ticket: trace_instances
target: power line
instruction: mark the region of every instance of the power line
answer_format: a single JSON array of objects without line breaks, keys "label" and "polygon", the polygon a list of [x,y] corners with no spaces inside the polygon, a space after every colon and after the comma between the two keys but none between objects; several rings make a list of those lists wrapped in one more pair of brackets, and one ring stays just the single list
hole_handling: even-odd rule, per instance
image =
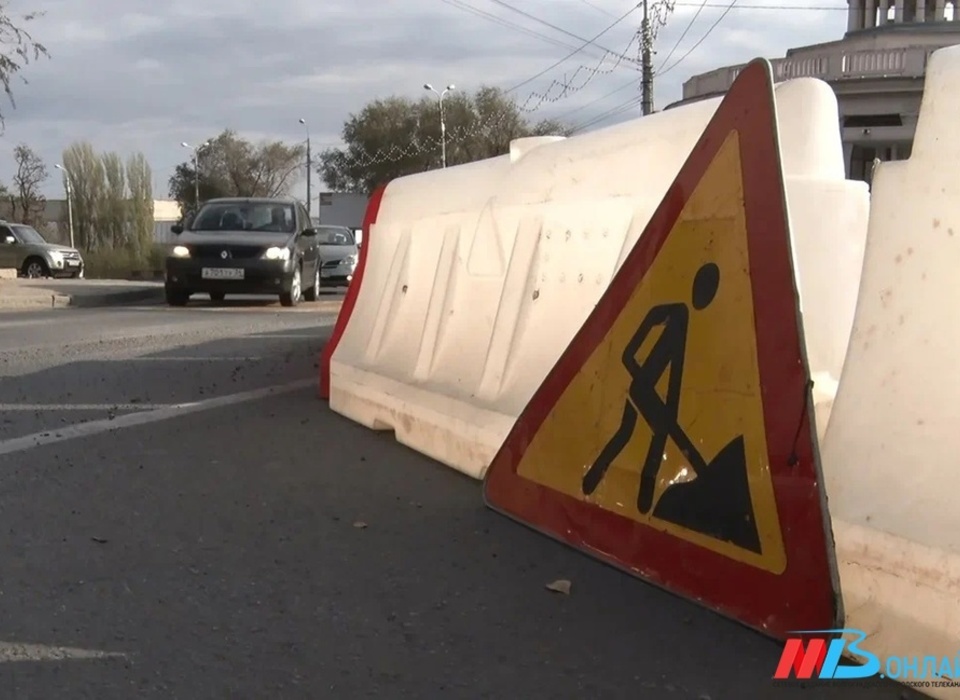
[{"label": "power line", "polygon": [[614,14],[596,4],[590,0],[581,0],[579,1],[588,6],[593,8],[599,12],[609,17],[613,18],[617,17]]},{"label": "power line", "polygon": [[657,69],[656,74],[660,74],[665,66],[694,24],[696,20],[706,6],[706,0],[704,0],[699,7],[674,45],[661,64],[659,69]]},{"label": "power line", "polygon": [[640,81],[639,79],[633,79],[628,82],[603,95],[593,99],[582,105],[560,115],[557,119],[561,121],[567,120],[570,116],[610,97],[626,89],[637,86]]},{"label": "power line", "polygon": [[738,0],[732,0],[732,2],[728,5],[724,11],[705,33],[688,51],[669,67],[659,73],[661,76],[679,65],[684,60],[705,41],[712,32],[722,21],[733,8]]},{"label": "power line", "polygon": [[456,8],[487,20],[499,25],[556,46],[568,49],[575,48],[573,44],[561,40],[504,18],[477,8],[461,0],[440,0],[444,3]]},{"label": "power line", "polygon": [[[589,68],[581,64],[577,68],[568,79],[565,74],[562,81],[554,79],[543,93],[531,92],[523,103],[518,103],[518,107],[521,111],[528,112],[535,111],[545,102],[556,102],[570,94],[578,92],[583,89],[595,78],[599,75],[611,73],[618,68],[624,59],[623,55],[619,55],[616,61],[606,69],[602,67],[606,59],[601,59],[594,68]],[[574,81],[582,71],[588,72],[586,79],[578,85],[574,85]],[[636,35],[632,35],[624,53],[625,54],[636,39]],[[551,96],[554,86],[559,86],[561,89],[558,95]],[[536,99],[533,108],[529,107],[530,102]]]},{"label": "power line", "polygon": [[[541,77],[566,61],[581,51],[588,46],[593,44],[595,40],[614,28],[640,7],[640,3],[625,13],[591,39],[585,40],[583,45],[577,49],[549,66],[535,75],[517,84],[505,91],[508,94],[529,83]],[[616,56],[621,60],[625,60],[624,54],[616,54],[607,50],[607,54]]]},{"label": "power line", "polygon": [[606,30],[592,39],[588,40],[578,35],[568,31],[548,21],[538,17],[524,10],[517,8],[503,0],[489,0],[494,3],[538,23],[553,29],[569,36],[588,45],[594,45],[608,53],[615,53],[607,48],[594,43]]},{"label": "power line", "polygon": [[[829,11],[848,12],[848,8],[844,6],[820,6],[798,5],[739,5],[734,9],[741,10],[769,10],[778,11],[782,10],[799,11]],[[694,7],[719,8],[725,8],[730,7],[726,4],[722,3],[712,3],[708,2],[703,4],[696,2],[677,2],[675,6]]]},{"label": "power line", "polygon": [[572,132],[577,132],[599,123],[607,119],[632,110],[640,103],[643,97],[635,96],[628,100],[572,128]]}]

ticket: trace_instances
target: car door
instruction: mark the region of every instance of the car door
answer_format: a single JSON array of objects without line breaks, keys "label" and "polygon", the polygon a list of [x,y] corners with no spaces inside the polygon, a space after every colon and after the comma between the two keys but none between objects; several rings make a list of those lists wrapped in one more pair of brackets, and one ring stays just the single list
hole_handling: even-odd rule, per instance
[{"label": "car door", "polygon": [[11,229],[6,226],[0,225],[0,269],[18,269],[19,243],[7,243],[6,238],[11,237],[16,238]]},{"label": "car door", "polygon": [[303,231],[314,228],[309,215],[304,207],[298,204],[299,222],[298,230],[300,233],[298,244],[301,247],[304,263],[303,267],[304,285],[311,284],[315,273],[316,267],[319,263],[318,256],[317,236],[306,236],[302,235]]}]

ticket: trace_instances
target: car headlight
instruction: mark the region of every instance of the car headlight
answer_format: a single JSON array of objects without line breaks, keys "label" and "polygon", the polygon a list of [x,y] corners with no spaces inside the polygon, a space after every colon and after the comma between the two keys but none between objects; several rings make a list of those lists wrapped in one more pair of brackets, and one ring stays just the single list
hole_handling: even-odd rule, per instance
[{"label": "car headlight", "polygon": [[173,257],[184,258],[190,257],[190,252],[188,248],[181,245],[176,245],[172,250]]},{"label": "car headlight", "polygon": [[355,265],[357,262],[357,255],[350,255],[343,259],[342,263],[348,265]]},{"label": "car headlight", "polygon": [[290,249],[285,247],[270,247],[265,252],[262,259],[271,260],[280,260],[285,261],[290,259]]}]

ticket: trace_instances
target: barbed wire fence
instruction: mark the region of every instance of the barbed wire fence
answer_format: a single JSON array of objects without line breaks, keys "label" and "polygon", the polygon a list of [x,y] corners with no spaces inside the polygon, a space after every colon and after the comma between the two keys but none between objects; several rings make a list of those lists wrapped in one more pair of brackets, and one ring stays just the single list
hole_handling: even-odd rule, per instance
[{"label": "barbed wire fence", "polygon": [[[599,77],[611,74],[624,66],[639,71],[637,60],[628,56],[639,38],[635,33],[620,53],[608,51],[592,66],[580,64],[569,75],[559,79],[553,79],[543,91],[531,91],[524,100],[515,103],[520,113],[533,114],[548,105],[555,104],[580,92]],[[418,135],[416,140],[406,144],[395,144],[370,153],[357,144],[336,150],[347,157],[351,166],[363,168],[385,162],[397,161],[428,151],[441,149],[441,139],[431,135]],[[446,139],[447,147],[458,143],[462,143],[498,128],[515,115],[510,112],[504,112],[491,118],[477,120],[467,127],[457,127],[449,131]]]}]

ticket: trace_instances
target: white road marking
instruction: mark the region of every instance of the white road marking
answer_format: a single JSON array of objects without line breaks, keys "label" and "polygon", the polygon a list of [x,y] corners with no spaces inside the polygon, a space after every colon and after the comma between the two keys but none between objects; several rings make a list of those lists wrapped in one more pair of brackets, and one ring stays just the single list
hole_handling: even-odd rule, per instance
[{"label": "white road marking", "polygon": [[49,325],[62,322],[62,318],[58,316],[57,318],[49,318],[25,320],[8,320],[6,319],[0,320],[0,327],[5,328],[45,325]]},{"label": "white road marking", "polygon": [[30,644],[0,641],[0,663],[48,661],[71,660],[81,660],[126,657],[125,653],[67,647],[61,647],[37,644]]},{"label": "white road marking", "polygon": [[190,414],[268,397],[316,385],[317,380],[312,378],[269,387],[222,396],[189,403],[176,404],[158,409],[125,414],[112,419],[105,419],[56,428],[32,434],[0,441],[0,456],[20,452],[39,447],[72,439],[80,438],[125,428],[143,425],[179,417]]},{"label": "white road marking", "polygon": [[139,361],[166,362],[191,361],[205,361],[209,362],[216,361],[229,361],[233,362],[250,361],[260,361],[265,358],[257,356],[181,356],[149,357],[139,356],[137,357],[124,358],[122,362]]},{"label": "white road marking", "polygon": [[0,407],[0,412],[31,411],[86,411],[109,410],[152,410],[174,406],[177,404],[129,403],[101,403],[79,404],[50,404],[28,403],[2,403]]},{"label": "white road marking", "polygon": [[234,339],[239,340],[245,339],[248,340],[261,340],[284,339],[313,340],[320,339],[321,335],[312,333],[308,334],[280,334],[258,335],[253,335],[239,336]]}]

